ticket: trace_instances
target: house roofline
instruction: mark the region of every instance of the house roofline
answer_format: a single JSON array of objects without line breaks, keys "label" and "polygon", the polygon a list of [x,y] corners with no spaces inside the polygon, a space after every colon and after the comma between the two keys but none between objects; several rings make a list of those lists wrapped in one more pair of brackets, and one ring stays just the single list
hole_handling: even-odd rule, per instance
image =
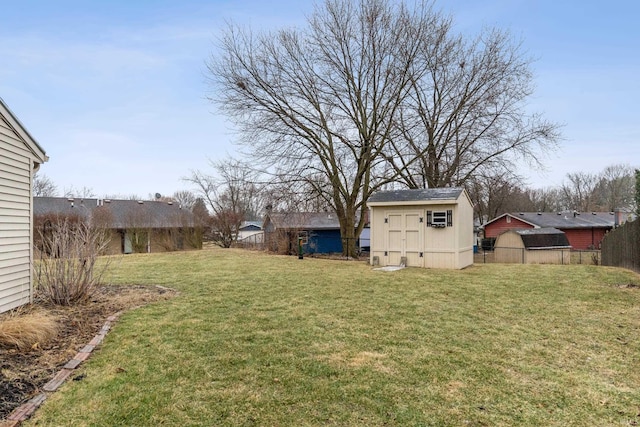
[{"label": "house roofline", "polygon": [[512,218],[516,219],[522,222],[530,225],[535,228],[540,228],[539,224],[535,224],[526,220],[522,218],[517,217],[510,213],[505,213],[484,224],[481,226],[484,228],[488,225],[493,223],[504,217],[508,216]]},{"label": "house roofline", "polygon": [[0,96],[0,112],[8,120],[11,127],[23,140],[37,159],[39,163],[43,163],[49,160],[49,159],[45,151],[11,110]]}]

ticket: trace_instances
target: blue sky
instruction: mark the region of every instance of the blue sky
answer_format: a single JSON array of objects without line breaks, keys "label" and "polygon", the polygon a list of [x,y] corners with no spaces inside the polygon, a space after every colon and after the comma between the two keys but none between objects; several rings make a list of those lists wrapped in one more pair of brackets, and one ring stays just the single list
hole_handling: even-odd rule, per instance
[{"label": "blue sky", "polygon": [[[285,26],[304,25],[304,16],[312,10],[313,2],[274,0],[270,2],[246,0],[115,1],[23,0],[19,2],[3,1],[0,16],[0,95],[51,158],[41,169],[63,191],[70,188],[90,187],[97,196],[135,194],[144,197],[157,192],[167,196],[190,185],[180,179],[195,169],[209,171],[208,160],[236,153],[232,128],[206,99],[205,62],[213,51],[215,38],[228,20],[257,29],[276,29]],[[507,29],[523,42],[523,49],[536,59],[533,65],[537,89],[529,108],[543,113],[547,119],[564,124],[562,147],[548,158],[548,171],[542,174],[522,168],[532,187],[559,185],[569,171],[599,172],[607,165],[621,163],[640,167],[640,30],[637,20],[640,15],[640,1],[465,0],[441,0],[435,6],[453,15],[458,30],[472,35],[486,25]]]}]

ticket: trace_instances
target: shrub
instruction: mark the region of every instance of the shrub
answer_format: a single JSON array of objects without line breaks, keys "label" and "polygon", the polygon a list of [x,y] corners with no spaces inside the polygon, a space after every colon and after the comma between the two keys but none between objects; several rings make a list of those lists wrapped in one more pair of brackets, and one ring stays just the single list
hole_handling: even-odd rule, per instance
[{"label": "shrub", "polygon": [[38,296],[58,305],[69,305],[85,302],[89,300],[109,264],[108,262],[102,264],[100,268],[95,267],[98,256],[106,250],[110,240],[108,231],[100,227],[94,227],[90,219],[84,219],[61,217],[55,221],[51,222],[46,229],[46,233],[39,230],[39,239],[46,250],[41,252],[41,259],[36,263],[35,268]]}]

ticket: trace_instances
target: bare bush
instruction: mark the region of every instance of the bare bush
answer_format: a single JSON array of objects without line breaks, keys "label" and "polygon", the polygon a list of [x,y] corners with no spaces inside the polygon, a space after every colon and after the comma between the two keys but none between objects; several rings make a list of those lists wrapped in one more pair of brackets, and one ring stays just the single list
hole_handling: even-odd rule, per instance
[{"label": "bare bush", "polygon": [[88,301],[92,295],[109,265],[108,261],[98,267],[96,263],[98,256],[104,253],[108,246],[110,239],[108,231],[103,228],[95,227],[90,219],[81,220],[64,217],[60,217],[57,221],[51,222],[44,229],[38,229],[39,239],[47,250],[41,252],[41,259],[37,262],[35,267],[38,295],[55,304],[62,305],[71,305]]}]

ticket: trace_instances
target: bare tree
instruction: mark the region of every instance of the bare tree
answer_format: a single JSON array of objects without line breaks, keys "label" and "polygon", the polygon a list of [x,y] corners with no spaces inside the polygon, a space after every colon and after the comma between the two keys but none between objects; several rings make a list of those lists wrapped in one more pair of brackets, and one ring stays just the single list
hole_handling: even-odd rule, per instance
[{"label": "bare tree", "polygon": [[143,198],[136,194],[127,194],[129,195],[113,193],[111,194],[105,194],[103,198],[105,199],[124,200],[143,200]]},{"label": "bare tree", "polygon": [[562,192],[558,187],[549,187],[548,188],[532,189],[527,190],[529,200],[531,200],[532,206],[532,211],[541,212],[561,212],[564,208]]},{"label": "bare tree", "polygon": [[266,184],[262,191],[263,206],[270,206],[271,210],[277,212],[325,212],[336,211],[331,200],[328,196],[331,185],[321,174],[315,177],[309,175],[303,180],[295,180],[283,178],[276,176]]},{"label": "bare tree", "polygon": [[635,169],[634,173],[635,177],[635,193],[634,197],[635,205],[635,212],[638,217],[640,217],[640,169]]},{"label": "bare tree", "polygon": [[634,178],[634,169],[629,165],[619,164],[615,164],[606,167],[600,174],[598,183],[595,189],[595,197],[597,198],[600,209],[607,210],[612,212],[618,209],[629,210],[633,210],[635,181]]},{"label": "bare tree", "polygon": [[502,173],[493,173],[486,175],[477,175],[466,181],[465,186],[474,205],[474,211],[476,218],[481,224],[498,216],[506,212],[530,210],[532,204],[522,186],[521,178],[506,171],[502,171]]},{"label": "bare tree", "polygon": [[565,207],[568,209],[580,212],[586,212],[596,210],[596,202],[594,192],[598,183],[598,176],[594,174],[585,172],[567,173],[567,181],[562,185],[561,190],[563,195]]},{"label": "bare tree", "polygon": [[233,159],[229,159],[211,163],[217,175],[209,175],[199,171],[193,171],[190,177],[185,179],[197,186],[198,193],[211,212],[210,222],[213,239],[218,245],[228,248],[236,241],[242,221],[257,217],[259,208],[258,204],[260,191],[257,182],[257,174],[247,164]]},{"label": "bare tree", "polygon": [[171,198],[173,202],[178,203],[183,209],[192,210],[197,198],[195,194],[191,191],[185,190],[176,191]]},{"label": "bare tree", "polygon": [[559,126],[543,119],[541,115],[527,113],[527,102],[533,92],[533,78],[530,70],[531,60],[523,55],[520,44],[514,41],[507,33],[494,29],[484,30],[475,40],[467,40],[453,33],[450,19],[421,38],[418,66],[425,68],[413,72],[410,96],[403,102],[397,128],[397,137],[393,139],[385,153],[390,168],[411,188],[427,188],[462,185],[475,175],[488,176],[496,171],[506,170],[515,174],[513,159],[522,159],[534,166],[542,166],[545,153],[556,146],[559,136]]},{"label": "bare tree", "polygon": [[90,198],[96,197],[96,195],[92,188],[84,186],[80,188],[76,188],[72,186],[64,190],[64,197]]},{"label": "bare tree", "polygon": [[56,186],[50,178],[43,174],[36,172],[33,177],[33,184],[32,188],[33,196],[40,197],[53,197],[57,196],[58,191]]},{"label": "bare tree", "polygon": [[328,0],[315,9],[307,21],[307,27],[257,35],[230,26],[220,41],[220,56],[212,58],[208,66],[216,95],[213,99],[236,124],[244,143],[253,149],[251,153],[267,167],[275,167],[279,176],[287,182],[305,181],[311,183],[320,176],[331,185],[317,188],[331,204],[340,220],[341,236],[349,243],[342,248],[345,255],[356,256],[355,238],[363,228],[365,220],[365,204],[369,194],[384,182],[376,179],[374,171],[382,166],[380,155],[390,137],[398,110],[414,77],[411,73],[421,68],[415,63],[422,42],[433,28],[440,25],[441,17],[432,11],[429,1],[417,2],[414,8],[387,0],[360,1]]}]

